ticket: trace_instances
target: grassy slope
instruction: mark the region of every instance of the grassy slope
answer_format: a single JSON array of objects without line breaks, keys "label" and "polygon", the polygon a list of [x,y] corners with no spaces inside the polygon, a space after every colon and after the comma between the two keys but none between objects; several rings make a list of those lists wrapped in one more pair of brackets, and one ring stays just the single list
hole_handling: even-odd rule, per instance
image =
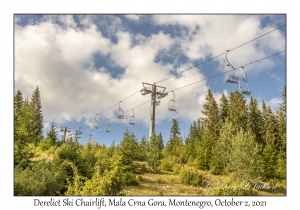
[{"label": "grassy slope", "polygon": [[[169,196],[188,196],[211,195],[212,190],[212,186],[203,186],[203,187],[187,185],[180,183],[179,175],[174,172],[161,171],[159,174],[147,173],[142,174],[138,176],[139,180],[139,186],[126,186],[122,192],[123,193],[128,196],[156,196],[160,195]],[[207,179],[215,183],[227,183],[229,180],[229,176],[221,176],[213,175],[207,172],[199,170],[199,172],[205,174]],[[272,194],[264,191],[255,190],[258,195],[263,196],[285,196],[286,194],[282,190],[278,190],[278,192]],[[189,166],[185,166],[185,168],[189,168]]]}]

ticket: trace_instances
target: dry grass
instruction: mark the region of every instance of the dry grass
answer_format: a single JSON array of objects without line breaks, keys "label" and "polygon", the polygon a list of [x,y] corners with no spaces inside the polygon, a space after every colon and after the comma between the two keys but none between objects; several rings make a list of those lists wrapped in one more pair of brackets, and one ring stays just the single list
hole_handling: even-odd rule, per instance
[{"label": "dry grass", "polygon": [[[126,186],[122,192],[124,194],[128,196],[199,196],[203,195],[206,196],[210,195],[213,189],[210,185],[209,187],[203,186],[203,187],[187,185],[180,183],[179,175],[174,172],[161,171],[161,172],[156,174],[150,173],[146,173],[138,175],[139,181],[139,186]],[[205,175],[207,181],[223,183],[228,183],[230,177],[226,176],[214,175],[204,171],[197,170]],[[255,190],[259,196],[285,196],[285,193],[280,193],[272,194],[267,192]],[[192,167],[185,165],[184,168],[187,169]]]}]

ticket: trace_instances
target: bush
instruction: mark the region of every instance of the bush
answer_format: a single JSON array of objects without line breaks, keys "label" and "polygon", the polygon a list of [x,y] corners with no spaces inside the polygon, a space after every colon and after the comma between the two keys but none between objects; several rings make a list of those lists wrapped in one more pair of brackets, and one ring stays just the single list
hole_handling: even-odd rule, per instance
[{"label": "bush", "polygon": [[186,170],[182,169],[179,174],[180,181],[184,184],[198,186],[202,186],[205,182],[205,175],[202,174],[195,170]]},{"label": "bush", "polygon": [[124,177],[125,185],[128,186],[139,185],[139,183],[137,179],[135,174],[128,172],[127,171],[124,175]]},{"label": "bush", "polygon": [[68,174],[61,167],[59,168],[50,163],[40,162],[35,164],[30,168],[29,166],[24,170],[19,166],[16,167],[14,171],[14,196],[50,196],[61,195],[63,189],[65,185],[65,180]]},{"label": "bush", "polygon": [[173,170],[173,166],[167,161],[169,160],[164,159],[159,167],[160,170],[168,171],[172,172]]}]

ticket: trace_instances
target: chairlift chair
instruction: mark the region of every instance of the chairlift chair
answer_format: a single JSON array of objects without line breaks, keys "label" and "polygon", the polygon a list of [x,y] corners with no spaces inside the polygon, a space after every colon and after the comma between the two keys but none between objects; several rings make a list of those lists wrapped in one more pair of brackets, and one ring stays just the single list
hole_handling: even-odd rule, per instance
[{"label": "chairlift chair", "polygon": [[118,116],[116,116],[120,119],[124,119],[124,111],[121,109],[120,104],[122,102],[119,102]]},{"label": "chairlift chair", "polygon": [[105,132],[110,132],[110,120],[108,118],[108,122],[105,129]]},{"label": "chairlift chair", "polygon": [[[244,78],[240,79],[239,84],[239,91],[243,94],[248,95],[252,94],[251,93],[249,89],[248,81],[247,77],[246,72],[244,69],[244,67],[240,67],[243,69],[243,77]],[[246,89],[242,87],[244,86],[248,87]]]},{"label": "chairlift chair", "polygon": [[176,111],[176,104],[174,92],[172,90],[173,95],[173,99],[170,100],[168,104],[168,107],[169,111]]},{"label": "chairlift chair", "polygon": [[134,125],[135,125],[135,114],[133,109],[132,108],[133,113],[132,116],[129,117],[129,124]]},{"label": "chairlift chair", "polygon": [[230,50],[226,50],[226,54],[225,59],[226,57],[227,65],[225,65],[232,69],[231,71],[227,71],[226,74],[226,80],[224,81],[231,83],[236,83],[236,85],[239,81],[239,79],[235,68],[228,60],[227,55],[229,51],[230,53]]},{"label": "chairlift chair", "polygon": [[99,129],[99,123],[96,118],[96,117],[95,115],[94,126],[92,126],[96,129]]}]

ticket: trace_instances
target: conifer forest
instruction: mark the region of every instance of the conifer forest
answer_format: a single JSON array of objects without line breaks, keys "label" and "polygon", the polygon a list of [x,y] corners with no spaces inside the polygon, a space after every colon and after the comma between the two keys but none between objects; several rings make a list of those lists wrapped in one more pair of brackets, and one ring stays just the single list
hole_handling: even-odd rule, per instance
[{"label": "conifer forest", "polygon": [[44,129],[43,110],[41,103],[42,97],[37,86],[30,99],[24,99],[21,90],[17,90],[14,96],[14,196],[89,196],[166,195],[204,196],[241,195],[249,196],[258,195],[286,195],[286,86],[282,91],[282,98],[279,109],[275,111],[263,101],[259,104],[257,99],[250,97],[248,102],[239,91],[231,92],[227,97],[223,94],[218,104],[211,90],[207,92],[201,118],[195,120],[190,126],[188,134],[184,139],[181,134],[180,125],[176,119],[172,120],[169,139],[164,139],[160,133],[153,134],[150,138],[144,136],[139,140],[133,132],[125,130],[119,144],[113,142],[109,145],[101,145],[95,140],[82,145],[74,137],[62,138],[58,137],[58,129],[53,122],[44,137],[43,133]]}]

